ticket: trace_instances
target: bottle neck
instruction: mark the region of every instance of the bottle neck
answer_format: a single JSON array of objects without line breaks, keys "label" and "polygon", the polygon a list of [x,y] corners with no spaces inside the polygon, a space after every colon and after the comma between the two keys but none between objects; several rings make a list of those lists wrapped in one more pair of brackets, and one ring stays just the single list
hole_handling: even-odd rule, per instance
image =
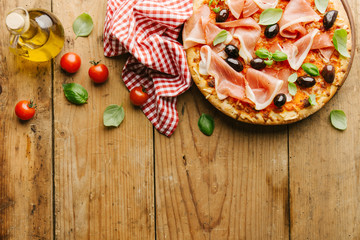
[{"label": "bottle neck", "polygon": [[30,24],[29,14],[27,10],[23,8],[16,8],[13,10],[7,15],[6,20],[6,25],[8,29],[12,34],[16,35],[20,35],[29,30]]}]

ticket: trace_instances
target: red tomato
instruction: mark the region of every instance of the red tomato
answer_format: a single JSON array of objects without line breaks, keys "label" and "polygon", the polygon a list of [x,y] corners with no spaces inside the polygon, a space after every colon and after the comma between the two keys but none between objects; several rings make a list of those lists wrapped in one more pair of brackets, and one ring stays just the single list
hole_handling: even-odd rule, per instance
[{"label": "red tomato", "polygon": [[35,108],[36,106],[34,105],[32,100],[28,101],[26,100],[22,100],[17,103],[15,107],[15,112],[18,117],[22,120],[28,120],[32,118],[34,116],[35,112]]},{"label": "red tomato", "polygon": [[130,92],[130,100],[133,105],[140,106],[144,104],[148,99],[149,97],[145,90],[142,86],[140,86],[133,88]]},{"label": "red tomato", "polygon": [[81,65],[81,58],[76,53],[70,52],[62,56],[61,61],[60,59],[60,64],[63,70],[64,70],[69,73],[73,73],[77,72]]},{"label": "red tomato", "polygon": [[97,83],[101,83],[105,82],[108,78],[109,72],[107,67],[103,64],[99,64],[100,60],[99,62],[92,61],[89,63],[91,63],[94,65],[90,67],[88,73],[93,82]]}]

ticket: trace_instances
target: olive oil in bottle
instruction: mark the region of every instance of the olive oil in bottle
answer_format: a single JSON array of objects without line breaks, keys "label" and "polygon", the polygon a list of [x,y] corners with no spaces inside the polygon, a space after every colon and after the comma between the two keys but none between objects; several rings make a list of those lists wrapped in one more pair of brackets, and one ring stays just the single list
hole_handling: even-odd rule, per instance
[{"label": "olive oil in bottle", "polygon": [[10,50],[15,54],[35,62],[42,62],[50,60],[59,54],[64,44],[64,29],[60,22],[54,14],[45,10],[39,9],[33,9],[28,11],[22,8],[16,8],[7,15],[6,20],[6,25],[10,33]]}]

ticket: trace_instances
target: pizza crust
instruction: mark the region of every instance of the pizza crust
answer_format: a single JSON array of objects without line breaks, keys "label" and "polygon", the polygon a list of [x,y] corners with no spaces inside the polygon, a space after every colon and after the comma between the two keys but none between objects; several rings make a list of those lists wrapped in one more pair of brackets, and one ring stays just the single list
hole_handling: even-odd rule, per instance
[{"label": "pizza crust", "polygon": [[[284,109],[280,112],[271,111],[264,114],[264,112],[254,110],[252,111],[246,111],[241,102],[230,98],[219,100],[214,87],[210,87],[207,80],[201,75],[199,73],[200,46],[196,46],[186,50],[188,63],[190,72],[195,83],[201,92],[210,103],[225,114],[239,121],[255,124],[266,125],[278,125],[292,123],[303,119],[314,113],[323,107],[334,95],[344,82],[348,73],[351,62],[349,58],[340,57],[340,69],[337,69],[335,79],[328,91],[322,92],[320,95],[316,94],[317,98],[317,105],[291,111],[287,111]],[[347,30],[348,34],[348,49],[350,53],[352,49],[352,37],[349,18],[341,1],[339,0],[329,0],[334,4],[335,8],[339,13],[335,25]],[[194,10],[198,9],[204,4],[204,0],[194,0]]]}]

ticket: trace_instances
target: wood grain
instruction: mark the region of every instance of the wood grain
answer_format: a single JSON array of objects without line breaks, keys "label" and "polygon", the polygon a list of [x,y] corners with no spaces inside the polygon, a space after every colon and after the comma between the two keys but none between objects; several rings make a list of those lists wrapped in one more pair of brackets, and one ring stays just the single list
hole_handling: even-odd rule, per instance
[{"label": "wood grain", "polygon": [[[359,107],[360,101],[358,93],[358,80],[360,65],[359,58],[357,54],[350,74],[342,87],[335,97],[318,113],[306,120],[291,126],[289,136],[290,171],[291,217],[291,239],[360,239],[360,193],[359,189],[360,169],[359,165],[360,153],[359,147],[360,141],[359,131],[360,127],[360,111]],[[346,113],[348,121],[348,129],[342,132],[330,127],[329,115],[332,109],[341,109]],[[356,0],[349,0],[357,25],[359,24],[360,3]],[[352,49],[358,53],[358,45]],[[359,34],[357,41],[359,43]]]},{"label": "wood grain", "polygon": [[[0,1],[0,17],[16,6],[52,9],[64,24],[66,41],[62,54],[51,63],[32,63],[14,56],[7,48],[7,30],[2,26],[0,31],[4,37],[0,39],[0,239],[78,239],[155,239],[190,239],[294,239],[360,239],[360,149],[360,102],[358,83],[360,64],[356,56],[350,75],[336,96],[320,111],[308,119],[288,126],[262,127],[239,123],[225,116],[212,107],[195,87],[179,97],[178,107],[180,120],[178,128],[172,137],[168,138],[156,132],[140,110],[130,104],[127,90],[121,79],[121,69],[127,57],[109,59],[103,58],[102,37],[106,1],[73,1],[70,8],[68,1],[53,0]],[[89,91],[89,102],[82,106],[72,105],[65,99],[61,83],[79,82]],[[102,113],[108,104],[123,104],[125,111],[125,120],[119,128],[109,129],[102,125]],[[102,60],[110,69],[110,80],[102,85],[92,85],[87,74],[90,60]],[[88,38],[75,38],[71,27],[75,17],[86,11],[94,18],[94,30]],[[38,106],[35,118],[26,122],[19,121],[13,112],[18,100],[34,98]],[[67,51],[77,52],[82,57],[82,66],[78,73],[71,75],[64,73],[59,66],[60,56]],[[343,132],[333,129],[328,119],[332,109],[343,109],[348,117],[348,129]],[[211,137],[204,136],[198,129],[197,122],[201,112],[214,116],[216,129]],[[348,0],[358,27],[360,20],[360,3],[356,0]],[[360,40],[358,35],[358,43],[354,50],[358,52]]]},{"label": "wood grain", "polygon": [[[66,41],[63,53],[71,51],[77,52],[82,59],[82,65],[79,71],[73,75],[69,75],[60,70],[59,57],[55,60],[54,104],[55,122],[55,182],[56,200],[55,204],[56,224],[56,239],[154,239],[154,233],[153,141],[153,130],[150,123],[139,109],[132,107],[129,101],[129,94],[120,77],[125,58],[106,59],[103,55],[103,46],[102,37],[106,8],[106,1],[74,1],[69,8],[69,1],[53,0],[54,13],[64,22]],[[87,104],[80,106],[72,105],[64,98],[61,83],[75,82],[84,86],[89,94],[89,99]],[[111,104],[123,105],[125,112],[125,118],[120,128],[107,128],[103,126],[102,115],[106,107]],[[76,17],[86,11],[94,19],[94,29],[89,37],[76,39],[71,26]],[[91,60],[101,60],[109,67],[110,75],[108,82],[102,85],[94,85],[90,80],[87,73]]]},{"label": "wood grain", "polygon": [[[8,47],[9,34],[2,21],[0,45],[0,149],[0,239],[52,239],[52,157],[51,144],[52,140],[51,89],[51,63],[32,63],[10,53]],[[50,9],[51,0],[22,0],[18,1],[0,1],[0,16],[4,16],[15,7],[22,6],[27,8],[38,7]],[[36,116],[30,121],[19,121],[14,112],[14,107],[19,100],[34,100],[38,106]]]},{"label": "wood grain", "polygon": [[[269,128],[253,126],[239,123],[221,114],[205,100],[199,91],[193,87],[191,91],[183,95],[179,99],[178,107],[180,114],[180,122],[177,130],[171,138],[167,138],[157,133],[155,134],[156,218],[158,239],[288,239],[289,234],[288,229],[289,218],[288,213],[288,187],[287,130],[286,126]],[[215,131],[211,137],[204,136],[198,129],[197,122],[201,113],[208,113],[215,117]]]}]

